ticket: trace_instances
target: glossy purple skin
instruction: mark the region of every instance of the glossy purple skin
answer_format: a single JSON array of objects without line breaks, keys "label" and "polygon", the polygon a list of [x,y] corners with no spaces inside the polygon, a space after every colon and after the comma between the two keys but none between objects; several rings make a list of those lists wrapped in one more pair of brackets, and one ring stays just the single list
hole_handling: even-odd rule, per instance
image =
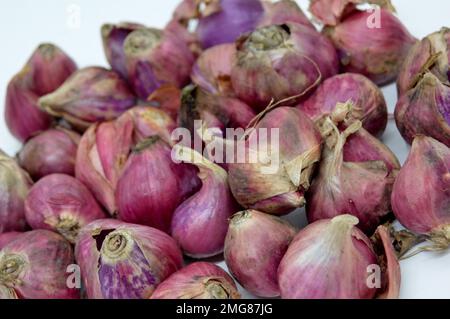
[{"label": "glossy purple skin", "polygon": [[105,218],[105,214],[88,189],[79,181],[71,176],[60,174],[53,174],[45,177],[35,184],[31,189],[25,201],[25,213],[28,224],[34,229],[46,229],[61,233],[66,239],[73,243],[78,235],[79,229],[95,220]]},{"label": "glossy purple skin", "polygon": [[[368,270],[369,265],[377,264],[377,260],[370,241],[360,230],[354,227],[347,231],[341,231],[333,238],[327,237],[331,221],[326,219],[311,224],[299,232],[292,242],[282,260],[278,270],[280,290],[283,299],[372,299],[375,295],[376,289],[368,288],[367,283]],[[332,231],[336,233],[337,229]]]},{"label": "glossy purple skin", "polygon": [[128,77],[124,48],[123,48],[126,37],[133,31],[144,27],[143,25],[132,23],[121,23],[116,25],[108,24],[103,25],[101,30],[104,48],[107,59],[113,70],[120,74],[124,78]]},{"label": "glossy purple skin", "polygon": [[67,272],[68,266],[75,264],[74,254],[70,243],[61,236],[53,232],[45,230],[35,230],[22,234],[7,245],[0,252],[0,264],[4,264],[14,260],[23,263],[19,271],[16,273],[5,275],[4,279],[15,280],[14,290],[20,299],[80,299],[80,290],[77,288],[69,288],[67,284],[71,273]]},{"label": "glossy purple skin", "polygon": [[21,141],[25,141],[36,133],[45,130],[50,127],[52,120],[51,116],[38,109],[38,100],[40,96],[47,94],[57,89],[77,68],[74,62],[61,50],[57,47],[51,44],[42,44],[37,48],[24,67],[9,83],[6,95],[5,114],[6,124],[13,135]]},{"label": "glossy purple skin", "polygon": [[[182,267],[183,261],[182,254],[174,240],[166,234],[153,228],[125,223],[117,220],[109,219],[95,221],[83,228],[76,245],[75,250],[77,262],[80,266],[88,299],[142,299],[149,298],[157,286],[168,277]],[[120,245],[114,245],[117,239],[122,240]]]},{"label": "glossy purple skin", "polygon": [[366,76],[378,85],[384,85],[393,82],[397,77],[401,66],[411,48],[417,41],[409,32],[398,18],[386,9],[381,9],[380,14],[381,28],[369,28],[367,23],[373,13],[368,11],[356,11],[335,27],[326,27],[323,32],[332,40],[338,51],[341,62],[341,67],[344,72],[360,73]]},{"label": "glossy purple skin", "polygon": [[187,164],[177,164],[172,161],[170,146],[158,137],[153,137],[141,143],[129,158],[117,186],[115,194],[118,207],[118,218],[126,222],[133,223],[154,227],[163,231],[169,232],[173,214],[178,206],[198,189],[199,181],[196,176],[196,168]]},{"label": "glossy purple skin", "polygon": [[220,44],[233,42],[241,35],[254,30],[264,13],[264,9],[260,0],[219,0],[220,4],[220,11],[200,19],[199,24],[197,29],[197,33],[203,48],[206,49]]},{"label": "glossy purple skin", "polygon": [[372,134],[379,136],[383,134],[387,125],[388,113],[386,102],[382,93],[378,87],[367,78],[359,74],[348,73],[337,75],[326,80],[319,87],[307,100],[300,103],[298,107],[315,121],[323,117],[331,114],[335,109],[337,103],[345,103],[349,101],[353,102],[352,118],[363,121],[363,127]]},{"label": "glossy purple skin", "polygon": [[200,175],[202,182],[202,186],[198,193],[195,194],[180,205],[176,210],[173,216],[171,227],[171,232],[172,236],[179,244],[186,255],[195,258],[207,258],[222,253],[228,228],[229,218],[240,209],[229,189],[225,171],[218,166],[214,169],[200,168]]},{"label": "glossy purple skin", "polygon": [[38,180],[43,177],[55,173],[59,173],[73,176],[75,172],[75,163],[78,145],[80,139],[80,135],[74,132],[58,128],[45,131],[31,138],[24,146],[17,156],[19,164],[27,171],[34,180]]},{"label": "glossy purple skin", "polygon": [[17,163],[11,158],[0,152],[0,233],[15,231],[25,231],[27,224],[26,226],[24,203],[26,197],[32,185],[31,179],[27,173],[19,167]]},{"label": "glossy purple skin", "polygon": [[9,84],[7,89],[5,105],[5,120],[9,130],[13,136],[17,138],[19,141],[24,142],[36,133],[47,129],[51,126],[52,118],[47,114],[38,108],[38,101],[39,97],[34,93],[23,85],[23,80],[20,76],[16,76]]},{"label": "glossy purple skin", "polygon": [[215,292],[208,291],[206,285],[208,282],[213,282],[222,289],[221,290],[227,294],[228,299],[239,299],[240,296],[234,281],[222,268],[214,264],[206,262],[195,262],[185,267],[172,275],[166,280],[160,284],[153,294],[151,299],[214,299],[218,297],[211,294]]},{"label": "glossy purple skin", "polygon": [[443,229],[448,235],[448,227],[450,220],[450,149],[445,145],[430,137],[421,136],[417,136],[414,141],[412,147],[411,152],[405,164],[398,175],[393,189],[392,198],[392,203],[394,214],[404,226],[415,233],[426,234]]},{"label": "glossy purple skin", "polygon": [[225,243],[225,249],[224,253],[225,261],[231,273],[246,290],[257,296],[269,298],[277,297],[281,294],[278,285],[278,267],[282,259],[297,231],[293,226],[277,217],[251,210],[236,214],[231,220]]},{"label": "glossy purple skin", "polygon": [[138,245],[134,244],[129,257],[133,262],[131,264],[128,259],[120,261],[113,265],[104,262],[100,256],[98,274],[102,292],[105,299],[139,299],[146,294],[146,285],[152,286],[157,284],[154,276],[151,272],[151,267]]},{"label": "glossy purple skin", "polygon": [[115,72],[99,67],[89,67],[80,70],[73,74],[59,89],[52,93],[43,97],[39,101],[40,108],[57,117],[61,117],[76,127],[80,129],[84,130],[92,124],[98,122],[112,120],[116,118],[131,107],[135,105],[136,99],[130,90],[127,83]]},{"label": "glossy purple skin", "polygon": [[1,234],[0,235],[0,250],[11,242],[13,241],[17,238],[23,233],[20,232],[9,232]]},{"label": "glossy purple skin", "polygon": [[423,77],[416,86],[401,97],[397,103],[395,111],[396,124],[403,137],[408,143],[412,143],[413,139],[418,135],[426,135],[434,138],[450,147],[450,87],[443,83],[432,73],[428,72]]}]

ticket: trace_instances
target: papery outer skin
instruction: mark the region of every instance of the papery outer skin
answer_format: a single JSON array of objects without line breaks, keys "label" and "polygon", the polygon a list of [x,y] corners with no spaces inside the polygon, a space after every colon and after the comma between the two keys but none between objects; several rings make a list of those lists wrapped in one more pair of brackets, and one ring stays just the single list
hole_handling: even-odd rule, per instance
[{"label": "papery outer skin", "polygon": [[376,289],[368,288],[367,282],[368,272],[368,266],[377,264],[377,260],[370,241],[358,228],[354,227],[357,222],[357,218],[347,215],[343,215],[330,220],[322,220],[309,225],[298,234],[292,242],[282,260],[278,270],[281,295],[283,299],[369,299],[375,297]]},{"label": "papery outer skin", "polygon": [[416,135],[423,134],[435,138],[450,147],[450,85],[441,82],[436,76],[429,72],[427,72],[414,88],[410,90],[406,93],[398,100],[395,111],[396,124],[403,137],[409,143],[411,144]]},{"label": "papery outer skin", "polygon": [[78,146],[81,136],[75,132],[60,128],[55,128],[43,132],[31,138],[24,146],[18,154],[18,162],[30,175],[34,180],[38,180],[43,177],[51,174],[58,173],[74,176],[75,172],[75,163]]},{"label": "papery outer skin", "polygon": [[0,233],[15,231],[24,231],[26,227],[24,205],[24,201],[32,184],[31,179],[27,173],[19,167],[17,163],[11,158],[0,151]]},{"label": "papery outer skin", "polygon": [[51,44],[41,44],[34,52],[24,67],[9,83],[6,95],[5,110],[5,119],[8,127],[12,134],[21,141],[25,141],[31,136],[50,127],[52,120],[50,116],[39,110],[37,103],[39,97],[53,91],[59,87],[77,68],[74,62],[61,50],[57,47]]},{"label": "papery outer skin", "polygon": [[[401,96],[416,85],[415,81],[420,80],[421,73],[428,70],[440,79],[444,83],[448,83],[448,73],[447,75],[450,53],[449,47],[450,41],[450,33],[448,28],[442,28],[440,31],[430,34],[412,47],[405,59],[400,70],[397,82],[398,95]],[[429,66],[430,61],[435,54],[439,54],[436,60]]]},{"label": "papery outer skin", "polygon": [[392,12],[395,12],[395,9],[389,0],[322,0],[311,0],[309,9],[316,19],[320,22],[326,25],[331,26],[335,26],[343,19],[348,15],[352,13],[357,10],[355,5],[364,4],[374,4],[386,9]]},{"label": "papery outer skin", "polygon": [[87,187],[76,179],[70,176],[61,174],[53,174],[43,178],[32,187],[25,201],[25,212],[27,223],[34,229],[45,229],[60,233],[63,236],[71,243],[75,243],[79,230],[86,225],[95,220],[107,217]]},{"label": "papery outer skin", "polygon": [[106,209],[112,215],[116,214],[117,210],[114,193],[116,188],[117,183],[132,147],[133,143],[133,119],[128,112],[115,121],[92,125],[84,134],[80,142],[78,149],[75,169],[76,173],[76,177],[88,187],[95,197]]},{"label": "papery outer skin", "polygon": [[180,88],[188,84],[192,67],[195,61],[195,57],[187,44],[172,33],[172,32],[149,28],[147,29],[140,29],[133,32],[128,36],[124,44],[128,76],[130,83],[138,97],[145,100],[157,89],[163,85],[170,84]]},{"label": "papery outer skin", "polygon": [[442,229],[448,235],[446,228],[450,223],[450,148],[430,137],[418,136],[414,140],[410,154],[406,162],[397,177],[392,194],[392,207],[395,215],[398,219],[405,227],[414,232],[420,234],[428,234],[434,231],[438,231]]},{"label": "papery outer skin", "polygon": [[20,141],[23,142],[36,133],[47,129],[51,126],[52,118],[47,114],[38,108],[38,101],[39,97],[24,85],[24,80],[20,74],[19,76],[14,77],[8,85],[5,104],[5,121],[11,134]]},{"label": "papery outer skin", "polygon": [[8,233],[4,233],[0,234],[0,250],[11,242],[13,241],[17,238],[23,233],[19,232],[6,232]]},{"label": "papery outer skin", "polygon": [[130,155],[117,186],[115,194],[118,207],[118,218],[126,222],[141,224],[169,232],[172,216],[179,204],[193,194],[199,188],[199,180],[195,175],[197,169],[187,164],[177,164],[172,161],[170,146],[158,137],[152,137],[148,140],[143,142],[143,146],[140,147]]},{"label": "papery outer skin", "polygon": [[359,131],[348,137],[343,150],[344,161],[347,162],[361,163],[373,161],[383,161],[390,172],[395,172],[400,171],[401,165],[395,154],[383,143],[364,129],[360,129]]},{"label": "papery outer skin", "polygon": [[241,209],[233,197],[228,185],[228,177],[226,171],[219,166],[213,163],[205,164],[200,164],[196,162],[192,163],[199,168],[199,177],[202,183],[201,189],[180,205],[174,213],[171,225],[171,232],[172,236],[179,244],[185,255],[194,258],[206,258],[215,256],[223,252],[225,239],[228,230],[229,218]]},{"label": "papery outer skin", "polygon": [[386,129],[388,117],[388,112],[386,102],[380,89],[372,82],[367,78],[359,74],[347,73],[334,76],[324,81],[312,95],[312,96],[298,105],[301,110],[315,121],[324,116],[330,115],[335,109],[337,103],[345,103],[351,100],[354,106],[352,112],[352,117],[357,120],[361,120],[365,129],[374,135],[380,136]]},{"label": "papery outer skin", "polygon": [[100,67],[88,67],[75,72],[61,87],[54,92],[39,99],[39,105],[41,109],[56,117],[61,117],[80,130],[85,130],[93,123],[115,119],[128,109],[135,105],[135,98],[125,81],[116,73]]},{"label": "papery outer skin", "polygon": [[203,47],[205,49],[224,43],[232,43],[240,36],[255,29],[260,20],[264,14],[264,9],[261,0],[219,0],[211,5],[218,5],[218,11],[201,18],[196,31]]},{"label": "papery outer skin", "polygon": [[[81,269],[84,286],[89,299],[103,299],[112,298],[116,299],[149,298],[158,284],[165,280],[170,275],[182,267],[183,261],[181,252],[173,239],[164,233],[149,227],[124,223],[118,220],[108,219],[95,221],[82,229],[75,249],[76,259]],[[112,232],[122,236],[127,235],[131,241],[127,241],[125,246],[141,253],[137,255],[126,254],[108,264],[104,249],[105,241],[109,238],[103,236],[107,234]],[[100,275],[100,265],[109,266],[111,274],[121,276],[115,280],[108,282],[105,274]],[[147,280],[142,280],[141,276],[144,271],[151,274]],[[136,256],[140,258],[132,259]]]},{"label": "papery outer skin", "polygon": [[234,215],[231,220],[225,243],[225,249],[224,254],[226,263],[231,273],[245,289],[257,296],[270,298],[280,296],[280,291],[278,285],[278,278],[277,273],[278,267],[289,245],[298,231],[291,225],[280,218],[251,210]]},{"label": "papery outer skin", "polygon": [[[23,234],[6,246],[0,252],[0,265],[4,267],[10,261],[12,256],[18,258],[22,264],[17,272],[8,276],[0,270],[0,284],[12,288],[20,299],[79,299],[80,293],[79,288],[68,288],[69,277],[71,273],[67,273],[68,266],[75,264],[74,255],[70,243],[61,236],[53,232],[45,230],[35,230]],[[3,271],[7,271],[6,266]]]},{"label": "papery outer skin", "polygon": [[170,116],[175,121],[177,121],[178,115],[181,105],[181,90],[173,85],[165,85],[154,91],[148,99],[149,104],[154,107],[159,108]]},{"label": "papery outer skin", "polygon": [[134,129],[133,140],[133,144],[137,144],[152,136],[157,135],[163,139],[166,143],[171,144],[172,142],[171,137],[172,133],[177,127],[177,123],[164,111],[155,107],[141,106],[136,106],[128,111],[124,116],[130,116],[133,120]]},{"label": "papery outer skin", "polygon": [[259,23],[259,27],[279,24],[288,23],[295,23],[299,24],[315,29],[314,25],[311,22],[304,13],[295,1],[291,0],[281,0],[276,2],[268,1],[262,1],[265,11],[265,13],[262,19]]},{"label": "papery outer skin", "polygon": [[389,231],[385,226],[379,226],[376,231],[374,237],[372,240],[379,259],[378,263],[382,266],[382,276],[383,286],[381,291],[376,298],[383,299],[398,299],[399,297],[401,282],[401,271],[400,266],[395,249],[394,249]]},{"label": "papery outer skin", "polygon": [[[280,26],[273,26],[261,28],[238,40],[237,44],[238,48],[237,59],[233,67],[231,75],[232,86],[236,96],[257,110],[265,109],[273,99],[276,101],[307,93],[325,79],[338,73],[339,63],[335,48],[327,38],[311,28],[296,24],[290,23]],[[269,43],[269,49],[253,49],[248,47],[252,38],[260,42],[264,39]],[[279,43],[273,44],[274,33],[279,35],[276,37],[285,37]],[[298,99],[292,99],[288,103],[295,104]],[[263,43],[255,43],[255,48]],[[261,36],[261,32],[270,34]]]},{"label": "papery outer skin", "polygon": [[385,85],[395,80],[399,72],[401,65],[405,59],[410,49],[417,41],[394,15],[385,9],[381,9],[380,14],[381,28],[372,28],[368,27],[368,23],[371,19],[373,12],[366,12],[358,11],[352,14],[347,18],[335,27],[328,27],[324,29],[324,33],[330,38],[336,47],[340,56],[342,71],[347,72],[359,73],[366,76],[378,85]]},{"label": "papery outer skin", "polygon": [[18,299],[18,298],[14,290],[2,285],[0,285],[0,300],[14,300]]},{"label": "papery outer skin", "polygon": [[181,126],[190,130],[192,134],[196,134],[195,129],[195,121],[200,119],[207,128],[219,128],[225,136],[226,128],[246,128],[250,121],[254,119],[256,115],[252,108],[240,100],[235,98],[211,94],[201,88],[190,86],[184,89],[179,117],[179,122]]},{"label": "papery outer skin", "polygon": [[[351,214],[359,219],[359,228],[369,235],[381,224],[383,220],[391,211],[390,198],[398,167],[390,170],[383,157],[392,153],[380,143],[373,139],[368,145],[366,153],[362,148],[351,149],[347,146],[347,154],[354,161],[350,162],[345,161],[344,154],[345,144],[341,146],[336,145],[331,148],[326,146],[323,152],[318,174],[314,180],[306,196],[306,211],[309,222],[331,218],[344,214]],[[340,147],[344,148],[339,151]]]},{"label": "papery outer skin", "polygon": [[[240,299],[240,295],[232,278],[221,268],[211,263],[203,262],[196,262],[186,267],[175,273],[158,286],[150,299]],[[209,292],[207,286],[208,284],[212,286]]]},{"label": "papery outer skin", "polygon": [[233,65],[235,63],[236,53],[236,46],[233,44],[222,44],[204,51],[199,57],[193,67],[191,77],[193,82],[204,90],[212,94],[229,95],[234,95],[231,85],[231,80],[230,78]]},{"label": "papery outer skin", "polygon": [[[278,152],[275,146],[269,143],[268,148],[275,156],[280,156],[275,172],[264,172],[261,168],[270,166],[259,161],[255,163],[230,163],[228,169],[230,187],[234,196],[240,205],[247,209],[254,209],[267,213],[279,215],[288,213],[304,205],[304,193],[309,187],[309,181],[313,172],[314,165],[320,158],[322,139],[313,122],[297,108],[279,107],[268,113],[256,127],[256,131],[250,135],[249,140],[257,138],[259,129],[267,129],[269,135],[272,129],[279,129],[280,140],[273,141],[280,144]],[[306,155],[304,165],[294,164],[291,173],[297,177],[301,177],[300,184],[287,175],[287,164],[302,158]],[[277,164],[274,159],[271,164]]]},{"label": "papery outer skin", "polygon": [[135,23],[125,22],[114,25],[115,24],[104,24],[101,29],[101,33],[103,42],[103,45],[106,57],[112,69],[119,74],[124,78],[127,78],[128,74],[127,71],[125,55],[124,50],[124,43],[127,36],[132,32],[145,26]]}]

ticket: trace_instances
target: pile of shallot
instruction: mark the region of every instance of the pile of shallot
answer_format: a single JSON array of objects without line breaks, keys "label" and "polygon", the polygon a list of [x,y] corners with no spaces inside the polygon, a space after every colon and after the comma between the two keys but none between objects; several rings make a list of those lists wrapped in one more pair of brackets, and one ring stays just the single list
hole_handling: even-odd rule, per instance
[{"label": "pile of shallot", "polygon": [[[311,0],[310,10],[315,19],[310,21],[294,0],[183,0],[164,29],[159,29],[136,23],[105,24],[100,31],[109,68],[96,66],[79,69],[64,51],[52,44],[41,44],[10,82],[6,92],[5,117],[10,133],[24,144],[14,159],[0,150],[0,298],[183,299],[240,299],[237,282],[251,295],[268,298],[398,298],[400,287],[399,258],[423,251],[444,250],[450,245],[450,30],[444,28],[418,42],[397,17],[390,0]],[[397,80],[399,96],[395,117],[400,132],[413,148],[403,168],[392,151],[380,140],[388,121],[388,110],[379,86]],[[299,231],[284,216],[295,211],[289,220],[305,213],[310,225]],[[223,256],[228,273],[207,258]],[[395,218],[408,230],[393,229]],[[426,244],[413,248],[421,240]]]}]

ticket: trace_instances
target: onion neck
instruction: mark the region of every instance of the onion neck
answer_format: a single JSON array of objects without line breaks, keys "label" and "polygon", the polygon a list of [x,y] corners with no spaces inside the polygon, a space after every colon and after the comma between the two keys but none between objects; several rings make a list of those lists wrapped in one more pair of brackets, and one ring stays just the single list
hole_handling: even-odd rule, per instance
[{"label": "onion neck", "polygon": [[123,231],[117,230],[108,234],[105,238],[102,244],[101,249],[102,258],[104,262],[109,263],[115,263],[121,260],[127,259],[131,252],[133,247],[134,242],[129,234]]},{"label": "onion neck", "polygon": [[79,233],[80,229],[81,228],[78,220],[74,217],[70,215],[66,214],[62,214],[62,215],[58,222],[56,226],[57,231],[66,238],[69,242],[73,244],[75,243]]},{"label": "onion neck", "polygon": [[150,28],[143,28],[132,32],[127,38],[124,44],[124,50],[126,55],[138,57],[147,55],[151,53],[151,51],[157,47],[161,41],[163,37],[163,33],[161,30]]},{"label": "onion neck", "polygon": [[245,48],[253,52],[260,52],[281,49],[289,47],[288,41],[290,38],[290,28],[286,25],[274,25],[272,26],[264,27],[257,30],[250,34],[244,44]]},{"label": "onion neck", "polygon": [[209,279],[205,284],[205,289],[208,296],[212,299],[230,299],[230,295],[227,288],[223,285],[225,284],[215,279]]},{"label": "onion neck", "polygon": [[9,255],[4,255],[0,262],[0,283],[9,286],[15,286],[18,282],[18,278],[25,264],[25,260],[21,256],[14,254],[7,254]]}]

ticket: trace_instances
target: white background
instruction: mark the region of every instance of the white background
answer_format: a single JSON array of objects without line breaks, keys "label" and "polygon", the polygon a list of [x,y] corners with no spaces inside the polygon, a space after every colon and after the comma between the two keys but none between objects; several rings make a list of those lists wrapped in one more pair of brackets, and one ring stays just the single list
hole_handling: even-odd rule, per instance
[{"label": "white background", "polygon": [[[151,26],[163,27],[170,17],[179,0],[23,0],[13,1],[0,1],[0,39],[1,43],[0,56],[0,101],[4,101],[5,90],[9,80],[24,64],[32,52],[40,42],[53,42],[65,50],[82,67],[93,65],[107,66],[103,53],[100,36],[100,26],[106,22],[135,21]],[[450,298],[450,253],[435,254],[426,252],[402,263],[402,277],[401,298]],[[393,0],[400,18],[414,35],[419,38],[450,24],[450,1],[446,0]],[[402,140],[395,127],[395,123],[391,120],[383,139],[397,155],[403,164],[407,156],[409,148]],[[5,104],[1,102],[0,131],[0,148],[13,156],[21,146],[9,133],[4,123],[3,110]],[[392,114],[397,99],[395,85],[383,89]],[[297,212],[288,218],[300,226],[304,221],[303,213]],[[80,23],[77,28],[75,20],[71,19],[73,11],[80,10]],[[299,4],[306,10],[307,0],[299,0]],[[250,297],[245,292],[243,297]]]}]

